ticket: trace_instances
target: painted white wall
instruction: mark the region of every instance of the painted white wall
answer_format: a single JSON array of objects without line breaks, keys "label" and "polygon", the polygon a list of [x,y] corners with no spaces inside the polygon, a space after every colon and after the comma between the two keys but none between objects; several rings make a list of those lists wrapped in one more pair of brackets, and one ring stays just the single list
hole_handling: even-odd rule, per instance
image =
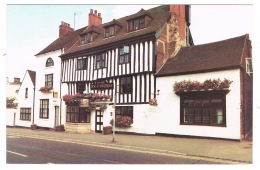
[{"label": "painted white wall", "polygon": [[6,111],[6,126],[13,126],[15,121],[17,120],[13,118],[15,117],[14,114],[15,112],[17,116],[17,109],[15,109],[7,108]]},{"label": "painted white wall", "polygon": [[[38,126],[52,128],[56,125],[54,125],[55,119],[55,106],[60,106],[60,79],[61,61],[59,57],[62,53],[62,50],[58,50],[51,52],[37,56],[36,57],[36,63],[37,67],[36,74],[37,76],[36,81],[36,85],[35,106],[35,122]],[[38,90],[45,85],[45,75],[47,74],[53,74],[53,90],[58,93],[58,98],[55,102],[53,99],[53,93],[43,93]],[[42,118],[40,118],[40,99],[49,99],[49,117],[48,119]],[[54,62],[54,66],[46,67],[45,68],[46,62],[49,57],[51,57],[52,58]],[[61,117],[65,117],[65,115],[63,116]]]},{"label": "painted white wall", "polygon": [[[158,110],[156,118],[156,133],[162,133],[184,135],[200,136],[209,137],[223,138],[236,139],[240,139],[240,72],[238,68],[234,70],[218,71],[214,72],[175,76],[163,77],[157,77],[157,88],[160,89],[160,93],[157,97],[158,103]],[[230,92],[226,96],[226,127],[203,126],[187,125],[180,125],[180,98],[173,90],[173,85],[177,80],[177,82],[185,80],[197,81],[202,82],[209,78],[216,79],[220,78],[222,81],[225,78],[233,81],[230,87]]]}]

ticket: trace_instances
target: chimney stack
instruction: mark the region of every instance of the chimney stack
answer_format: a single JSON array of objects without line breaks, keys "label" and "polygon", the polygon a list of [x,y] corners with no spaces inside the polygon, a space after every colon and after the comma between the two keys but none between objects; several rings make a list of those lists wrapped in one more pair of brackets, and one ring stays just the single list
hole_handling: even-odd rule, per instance
[{"label": "chimney stack", "polygon": [[75,30],[69,26],[71,25],[67,23],[62,21],[60,26],[59,27],[59,37],[62,37],[66,34],[70,32],[73,32]]},{"label": "chimney stack", "polygon": [[101,13],[97,13],[97,9],[96,11],[95,9],[93,13],[93,9],[90,9],[89,17],[88,26],[89,27],[94,26],[92,25],[97,26],[102,24],[102,20]]},{"label": "chimney stack", "polygon": [[20,78],[14,77],[14,82],[15,84],[19,84],[20,82]]}]

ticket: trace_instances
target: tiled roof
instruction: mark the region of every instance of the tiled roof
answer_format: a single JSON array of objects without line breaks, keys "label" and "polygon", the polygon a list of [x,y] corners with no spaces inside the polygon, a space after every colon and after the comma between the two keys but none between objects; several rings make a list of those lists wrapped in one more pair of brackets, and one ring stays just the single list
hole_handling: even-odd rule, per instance
[{"label": "tiled roof", "polygon": [[157,76],[162,76],[177,75],[195,73],[204,72],[212,70],[222,70],[230,68],[239,67],[241,66],[243,51],[246,40],[249,39],[249,35],[248,34],[241,36],[221,41],[217,42],[200,45],[195,46],[183,47],[180,50],[174,57],[168,59],[166,62],[156,75]]},{"label": "tiled roof", "polygon": [[32,82],[35,88],[36,78],[36,72],[35,71],[27,70]]},{"label": "tiled roof", "polygon": [[87,28],[85,27],[83,28],[82,28],[67,34],[62,37],[61,37],[57,39],[41,51],[37,54],[35,56],[47,53],[53,51],[57,50],[62,49],[64,48],[65,52],[80,38],[78,37],[80,33],[84,31]]},{"label": "tiled roof", "polygon": [[[163,5],[147,10],[148,11],[142,10],[132,15],[127,16],[116,20],[118,23],[122,24],[122,27],[120,31],[115,36],[107,38],[105,38],[103,33],[104,31],[104,26],[108,26],[108,23],[100,24],[102,25],[97,26],[101,32],[96,39],[92,42],[81,46],[79,41],[69,50],[64,54],[60,56],[68,55],[68,54],[72,53],[87,50],[96,47],[108,44],[112,44],[112,43],[128,39],[133,37],[137,37],[143,35],[151,33],[154,33],[160,29],[167,21],[170,15],[169,10],[170,10],[169,5]],[[127,20],[135,18],[139,16],[144,16],[142,15],[147,15],[153,18],[147,27],[143,29],[131,32],[127,32]]]}]

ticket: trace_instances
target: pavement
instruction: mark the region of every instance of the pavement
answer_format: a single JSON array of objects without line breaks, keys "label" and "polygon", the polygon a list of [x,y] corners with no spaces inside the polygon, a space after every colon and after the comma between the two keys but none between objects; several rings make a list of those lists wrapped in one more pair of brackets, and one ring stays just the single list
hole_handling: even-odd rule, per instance
[{"label": "pavement", "polygon": [[145,152],[153,154],[158,153],[168,155],[170,154],[174,156],[181,157],[181,156],[188,157],[192,159],[205,159],[216,160],[216,162],[227,163],[242,164],[253,164],[253,151],[252,153],[253,145],[253,141],[237,141],[217,139],[210,139],[177,137],[155,136],[140,135],[126,134],[111,134],[105,135],[101,133],[76,134],[42,129],[32,130],[28,128],[12,127],[6,127],[6,135],[19,135],[23,136],[39,138],[59,141],[66,142],[72,142],[76,143],[81,144],[91,145],[99,147],[106,147],[125,150],[130,149],[133,151]]}]

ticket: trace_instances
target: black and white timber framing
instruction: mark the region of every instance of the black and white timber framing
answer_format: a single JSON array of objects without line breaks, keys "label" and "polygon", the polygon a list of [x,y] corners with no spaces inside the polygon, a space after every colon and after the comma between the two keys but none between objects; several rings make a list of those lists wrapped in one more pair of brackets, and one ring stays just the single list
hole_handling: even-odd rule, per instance
[{"label": "black and white timber framing", "polygon": [[[68,94],[75,94],[77,91],[77,82],[85,83],[86,92],[98,93],[102,93],[110,95],[113,99],[116,89],[117,101],[114,101],[118,104],[147,104],[151,98],[155,98],[156,84],[154,74],[156,70],[155,65],[156,60],[155,49],[156,44],[155,43],[156,39],[154,37],[147,39],[147,38],[140,41],[124,41],[128,43],[115,43],[111,48],[107,47],[90,50],[76,54],[70,55],[66,57],[62,57],[61,68],[61,79],[62,83],[67,83],[68,87]],[[119,91],[120,78],[127,76],[132,76],[132,92],[127,94],[121,94]],[[119,64],[119,48],[125,46],[129,46],[130,54],[130,63]],[[113,83],[114,89],[107,89],[91,90],[90,87],[91,83],[102,80],[109,83]],[[101,53],[105,53],[106,63],[106,68],[95,69],[96,61],[96,56]],[[82,58],[86,58],[86,62],[87,68],[84,70],[77,70],[77,61]]]}]

